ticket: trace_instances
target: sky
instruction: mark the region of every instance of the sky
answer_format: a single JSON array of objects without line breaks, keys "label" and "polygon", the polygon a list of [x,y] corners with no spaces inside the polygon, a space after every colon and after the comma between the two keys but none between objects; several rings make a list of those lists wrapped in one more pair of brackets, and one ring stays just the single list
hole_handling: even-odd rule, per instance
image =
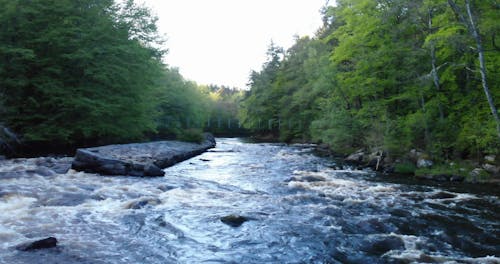
[{"label": "sky", "polygon": [[148,6],[159,19],[157,24],[160,32],[166,35],[167,39],[166,46],[169,51],[165,58],[165,62],[170,66],[179,68],[180,72],[186,79],[194,81],[200,84],[214,84],[242,88],[246,87],[251,70],[259,71],[266,58],[266,51],[272,40],[278,46],[289,48],[294,42],[294,36],[311,36],[322,25],[320,10],[327,0],[142,0]]}]

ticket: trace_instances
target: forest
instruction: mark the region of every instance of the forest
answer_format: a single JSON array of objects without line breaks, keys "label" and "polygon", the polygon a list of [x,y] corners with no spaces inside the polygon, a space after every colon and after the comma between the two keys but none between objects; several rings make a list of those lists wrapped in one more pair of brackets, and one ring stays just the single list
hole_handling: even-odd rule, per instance
[{"label": "forest", "polygon": [[[169,66],[161,60],[167,52],[165,45],[165,37],[158,33],[155,17],[149,9],[130,0],[122,2],[110,0],[78,1],[68,0],[0,0],[0,70],[0,140],[4,152],[19,151],[18,145],[29,150],[50,147],[51,151],[64,150],[72,147],[146,140],[180,136],[195,137],[213,113],[222,111],[229,106],[223,102],[228,96],[223,91],[234,91],[228,87],[202,86],[183,78],[177,69]],[[187,127],[196,131],[186,132]]]},{"label": "forest", "polygon": [[183,77],[176,68],[170,66],[162,60],[168,51],[165,37],[158,32],[156,16],[147,8],[131,0],[122,2],[110,0],[77,1],[67,0],[0,0],[0,125],[0,142],[4,152],[13,151],[16,144],[33,149],[49,146],[53,149],[172,138],[196,141],[203,130],[226,136],[248,134],[290,142],[313,142],[326,144],[338,153],[348,153],[360,148],[384,149],[390,157],[398,157],[412,149],[423,150],[436,160],[473,159],[489,154],[497,154],[500,146],[500,121],[497,110],[500,93],[499,3],[495,0],[337,0],[334,5],[327,2],[321,11],[323,26],[312,36],[297,36],[294,45],[286,50],[273,42],[268,46],[267,59],[260,68],[249,75],[249,91],[215,85],[200,85]]},{"label": "forest", "polygon": [[424,151],[435,160],[442,162],[455,159],[479,159],[488,154],[498,154],[500,143],[500,122],[497,111],[500,95],[500,53],[499,34],[500,4],[493,0],[400,0],[396,1],[378,0],[337,0],[335,6],[326,6],[322,9],[323,25],[313,37],[297,37],[294,45],[286,50],[273,43],[269,45],[268,58],[259,71],[253,72],[250,78],[251,89],[243,100],[240,115],[246,127],[256,132],[264,133],[261,123],[274,120],[271,133],[283,141],[310,141],[327,143],[335,152],[348,153],[361,148],[373,149],[382,148],[391,156],[396,158],[413,149]]}]

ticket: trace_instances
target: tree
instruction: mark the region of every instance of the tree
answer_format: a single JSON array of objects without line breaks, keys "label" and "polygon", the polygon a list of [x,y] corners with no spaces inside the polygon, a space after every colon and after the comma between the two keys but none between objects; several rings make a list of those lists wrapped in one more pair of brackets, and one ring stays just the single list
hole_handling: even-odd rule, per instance
[{"label": "tree", "polygon": [[[240,113],[240,117],[245,127],[254,130],[254,131],[259,130],[270,120],[276,122],[279,118],[279,105],[275,103],[281,95],[278,91],[274,89],[273,84],[277,77],[283,54],[283,49],[271,42],[267,52],[267,61],[264,63],[260,72],[252,71],[249,82],[251,89],[243,100],[242,104],[242,108]],[[277,127],[272,125],[273,131],[271,132],[277,133]]]},{"label": "tree", "polygon": [[155,32],[154,21],[146,11],[128,2],[123,8],[109,0],[100,1],[38,0],[16,0],[12,1],[0,0],[0,5],[4,7],[0,12],[0,23],[3,27],[0,33],[0,86],[5,97],[5,123],[26,142],[52,142],[60,144],[72,143],[112,142],[142,137],[145,132],[155,130],[156,100],[156,82],[163,68],[161,61],[162,50],[154,46],[157,37]]},{"label": "tree", "polygon": [[[465,11],[460,8],[454,0],[448,0],[448,2],[453,11],[456,15],[461,23],[466,27],[469,33],[474,40],[476,45],[476,52],[478,57],[479,65],[479,71],[481,76],[481,80],[482,86],[490,108],[493,118],[496,123],[498,140],[500,141],[500,119],[492,96],[489,89],[487,77],[487,72],[485,60],[484,50],[481,36],[479,28],[476,21],[478,16],[474,15],[470,0],[464,0]],[[494,7],[492,3],[491,7],[498,10],[498,4]],[[464,11],[467,15],[464,15]]]},{"label": "tree", "polygon": [[[494,1],[476,1],[472,9],[472,0],[468,0],[470,14],[469,19],[458,19],[475,26],[478,38],[491,40],[483,44],[484,63],[477,63],[477,40],[465,31],[464,23],[457,23],[456,15],[445,0],[406,0],[396,1],[374,0],[338,0],[335,6],[323,8],[324,24],[313,38],[297,38],[295,43],[284,55],[273,71],[273,79],[265,78],[266,62],[262,71],[253,73],[251,87],[242,110],[242,115],[253,118],[254,124],[257,118],[292,120],[296,119],[305,120],[301,129],[286,124],[279,129],[280,139],[286,141],[310,138],[330,144],[334,149],[348,151],[358,148],[384,148],[391,155],[397,156],[406,153],[411,148],[422,148],[439,160],[483,152],[498,152],[499,140],[489,113],[495,107],[491,100],[483,100],[485,94],[474,87],[488,83],[489,87],[498,87],[498,67],[500,59],[495,37],[500,27],[495,21],[498,16],[498,5],[494,5]],[[491,89],[489,99],[499,95],[500,89]],[[477,64],[480,70],[477,78],[475,70]]]}]

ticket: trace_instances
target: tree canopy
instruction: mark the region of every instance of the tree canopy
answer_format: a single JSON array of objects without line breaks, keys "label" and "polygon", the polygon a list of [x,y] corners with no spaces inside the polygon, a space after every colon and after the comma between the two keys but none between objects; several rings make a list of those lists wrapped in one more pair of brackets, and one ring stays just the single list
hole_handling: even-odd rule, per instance
[{"label": "tree canopy", "polygon": [[171,135],[179,132],[185,121],[191,119],[193,123],[200,123],[205,116],[203,93],[196,83],[185,80],[176,70],[164,64],[162,56],[166,53],[163,36],[158,33],[156,25],[157,18],[146,8],[132,1],[116,2],[109,0],[87,1],[57,0],[0,0],[0,65],[1,123],[17,134],[22,141],[28,144],[32,143],[82,145],[139,140],[159,132]]},{"label": "tree canopy", "polygon": [[251,90],[244,99],[240,113],[246,127],[255,131],[259,130],[258,120],[266,121],[277,118],[284,124],[272,131],[285,141],[302,140],[313,140],[327,143],[340,152],[363,147],[382,147],[396,156],[412,148],[420,148],[426,150],[437,158],[446,159],[458,156],[473,156],[479,153],[497,153],[500,143],[497,127],[498,117],[494,117],[500,95],[498,70],[500,55],[497,43],[499,7],[495,1],[451,0],[386,1],[376,0],[337,0],[335,6],[326,6],[323,10],[324,24],[312,38],[305,37],[297,38],[294,46],[281,54],[272,44],[269,51],[281,56],[271,56],[259,72],[254,72],[250,77]]}]

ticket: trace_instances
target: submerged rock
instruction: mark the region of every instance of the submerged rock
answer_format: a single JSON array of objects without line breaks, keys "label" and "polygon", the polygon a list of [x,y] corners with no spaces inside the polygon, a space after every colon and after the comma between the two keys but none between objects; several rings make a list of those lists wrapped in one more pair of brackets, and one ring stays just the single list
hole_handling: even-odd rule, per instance
[{"label": "submerged rock", "polygon": [[300,182],[318,182],[327,180],[325,178],[321,176],[311,175],[307,175],[305,176],[294,176],[284,181],[287,182],[295,181]]},{"label": "submerged rock", "polygon": [[42,249],[52,248],[57,246],[57,239],[54,237],[49,237],[47,238],[31,242],[24,243],[17,246],[16,247],[17,250],[24,251],[30,251]]},{"label": "submerged rock", "polygon": [[157,198],[144,198],[142,199],[141,199],[134,201],[131,202],[124,207],[127,209],[141,209],[149,205],[156,205],[161,204],[161,200],[160,200]]},{"label": "submerged rock", "polygon": [[228,225],[232,227],[237,227],[241,226],[244,222],[251,220],[250,219],[246,217],[237,215],[227,215],[229,216],[225,216],[220,219],[223,223]]},{"label": "submerged rock", "polygon": [[399,250],[404,249],[404,242],[400,237],[392,236],[387,236],[389,237],[384,237],[366,241],[365,242],[361,249],[366,252],[370,254],[376,255],[380,255],[385,253],[391,250]]},{"label": "submerged rock", "polygon": [[442,191],[440,192],[439,192],[430,196],[430,198],[435,199],[449,199],[457,197],[455,196],[457,195],[448,192],[444,192]]},{"label": "submerged rock", "polygon": [[176,141],[164,141],[144,143],[113,145],[92,148],[78,149],[74,160],[71,167],[76,170],[107,175],[153,176],[163,176],[164,173],[162,169],[200,154],[207,150],[215,146],[215,140],[213,136],[208,133],[204,135],[205,140],[200,144]]},{"label": "submerged rock", "polygon": [[55,172],[50,169],[46,167],[39,167],[32,170],[28,170],[25,172],[30,173],[31,173],[46,177],[52,176],[56,174]]},{"label": "submerged rock", "polygon": [[434,175],[419,175],[415,176],[417,179],[422,180],[428,180],[440,182],[461,182],[465,180],[465,177],[458,175],[438,174]]},{"label": "submerged rock", "polygon": [[48,157],[42,157],[35,160],[35,164],[40,167],[44,167],[49,169],[58,174],[64,174],[68,172],[71,167],[71,164],[73,160],[73,158],[69,157],[58,158]]}]

